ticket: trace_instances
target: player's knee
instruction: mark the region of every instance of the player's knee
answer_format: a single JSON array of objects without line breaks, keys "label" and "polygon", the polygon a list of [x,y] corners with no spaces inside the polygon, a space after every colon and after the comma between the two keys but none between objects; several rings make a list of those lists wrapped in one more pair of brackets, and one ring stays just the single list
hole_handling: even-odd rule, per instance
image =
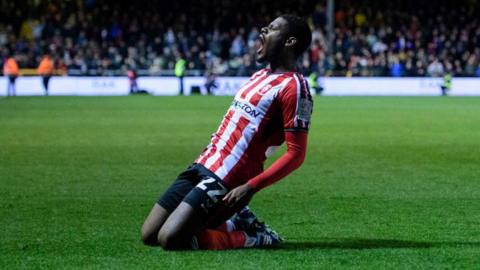
[{"label": "player's knee", "polygon": [[158,235],[157,240],[159,244],[162,248],[166,250],[170,250],[173,249],[173,241],[174,243],[173,235],[160,231]]},{"label": "player's knee", "polygon": [[141,240],[143,243],[144,244],[150,246],[157,246],[158,244],[157,238],[156,238],[155,234],[147,234],[143,232],[142,232],[141,236]]},{"label": "player's knee", "polygon": [[159,231],[156,231],[151,228],[150,228],[144,224],[141,229],[141,239],[144,244],[150,246],[158,246],[159,244],[157,238],[157,232]]},{"label": "player's knee", "polygon": [[174,250],[179,248],[178,242],[178,236],[173,232],[171,232],[167,230],[160,230],[157,237],[157,241],[162,248],[166,250]]}]

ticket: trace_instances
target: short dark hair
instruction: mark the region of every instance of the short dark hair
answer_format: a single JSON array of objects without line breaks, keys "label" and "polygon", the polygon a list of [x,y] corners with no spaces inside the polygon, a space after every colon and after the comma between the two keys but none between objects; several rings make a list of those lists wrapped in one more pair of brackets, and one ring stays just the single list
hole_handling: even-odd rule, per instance
[{"label": "short dark hair", "polygon": [[312,35],[310,28],[306,21],[300,17],[294,15],[288,14],[284,14],[280,16],[280,17],[286,20],[288,24],[288,29],[286,35],[289,36],[293,36],[297,38],[297,42],[294,47],[294,52],[297,57],[301,55],[310,46]]}]

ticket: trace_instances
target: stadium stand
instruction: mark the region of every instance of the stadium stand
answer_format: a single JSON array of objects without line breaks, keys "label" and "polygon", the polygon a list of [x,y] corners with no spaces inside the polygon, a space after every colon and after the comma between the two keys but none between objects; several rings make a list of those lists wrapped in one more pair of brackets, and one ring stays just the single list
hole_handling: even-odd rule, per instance
[{"label": "stadium stand", "polygon": [[73,75],[124,75],[128,69],[135,69],[141,75],[173,75],[175,64],[180,54],[184,54],[187,61],[187,74],[195,75],[212,74],[235,76],[246,76],[258,69],[255,59],[255,50],[260,25],[264,25],[281,13],[294,13],[307,17],[313,30],[313,41],[309,52],[305,54],[300,65],[305,73],[315,72],[322,75],[335,76],[440,76],[447,72],[460,76],[480,76],[480,3],[474,0],[442,0],[433,2],[420,0],[365,1],[343,0],[335,1],[335,37],[331,51],[327,50],[325,1],[302,0],[298,1],[223,0],[201,1],[97,1],[93,0],[75,1],[0,1],[0,61],[4,61],[10,51],[17,56],[19,67],[28,72],[37,67],[42,55],[48,51],[52,54],[58,72]]}]

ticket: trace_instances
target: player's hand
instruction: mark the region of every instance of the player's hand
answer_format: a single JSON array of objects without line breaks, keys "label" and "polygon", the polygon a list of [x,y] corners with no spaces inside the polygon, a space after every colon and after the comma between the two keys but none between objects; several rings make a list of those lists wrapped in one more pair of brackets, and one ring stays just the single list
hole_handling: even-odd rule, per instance
[{"label": "player's hand", "polygon": [[248,200],[253,196],[254,192],[253,188],[246,183],[242,185],[235,188],[228,193],[227,193],[223,199],[223,201],[227,206],[232,207],[238,203],[241,202]]}]

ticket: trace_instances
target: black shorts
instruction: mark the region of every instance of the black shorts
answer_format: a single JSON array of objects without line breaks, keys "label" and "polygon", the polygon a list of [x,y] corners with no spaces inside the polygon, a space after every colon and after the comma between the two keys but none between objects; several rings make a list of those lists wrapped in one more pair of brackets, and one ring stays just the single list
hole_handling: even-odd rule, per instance
[{"label": "black shorts", "polygon": [[157,203],[170,213],[172,213],[182,201],[187,203],[192,206],[204,221],[214,227],[220,224],[235,213],[235,209],[228,208],[223,203],[222,198],[230,191],[220,178],[200,164],[193,164],[180,174],[173,183],[159,199]]},{"label": "black shorts", "polygon": [[16,82],[14,81],[18,78],[17,77],[16,75],[10,75],[8,76],[9,80],[10,84],[12,84]]}]

